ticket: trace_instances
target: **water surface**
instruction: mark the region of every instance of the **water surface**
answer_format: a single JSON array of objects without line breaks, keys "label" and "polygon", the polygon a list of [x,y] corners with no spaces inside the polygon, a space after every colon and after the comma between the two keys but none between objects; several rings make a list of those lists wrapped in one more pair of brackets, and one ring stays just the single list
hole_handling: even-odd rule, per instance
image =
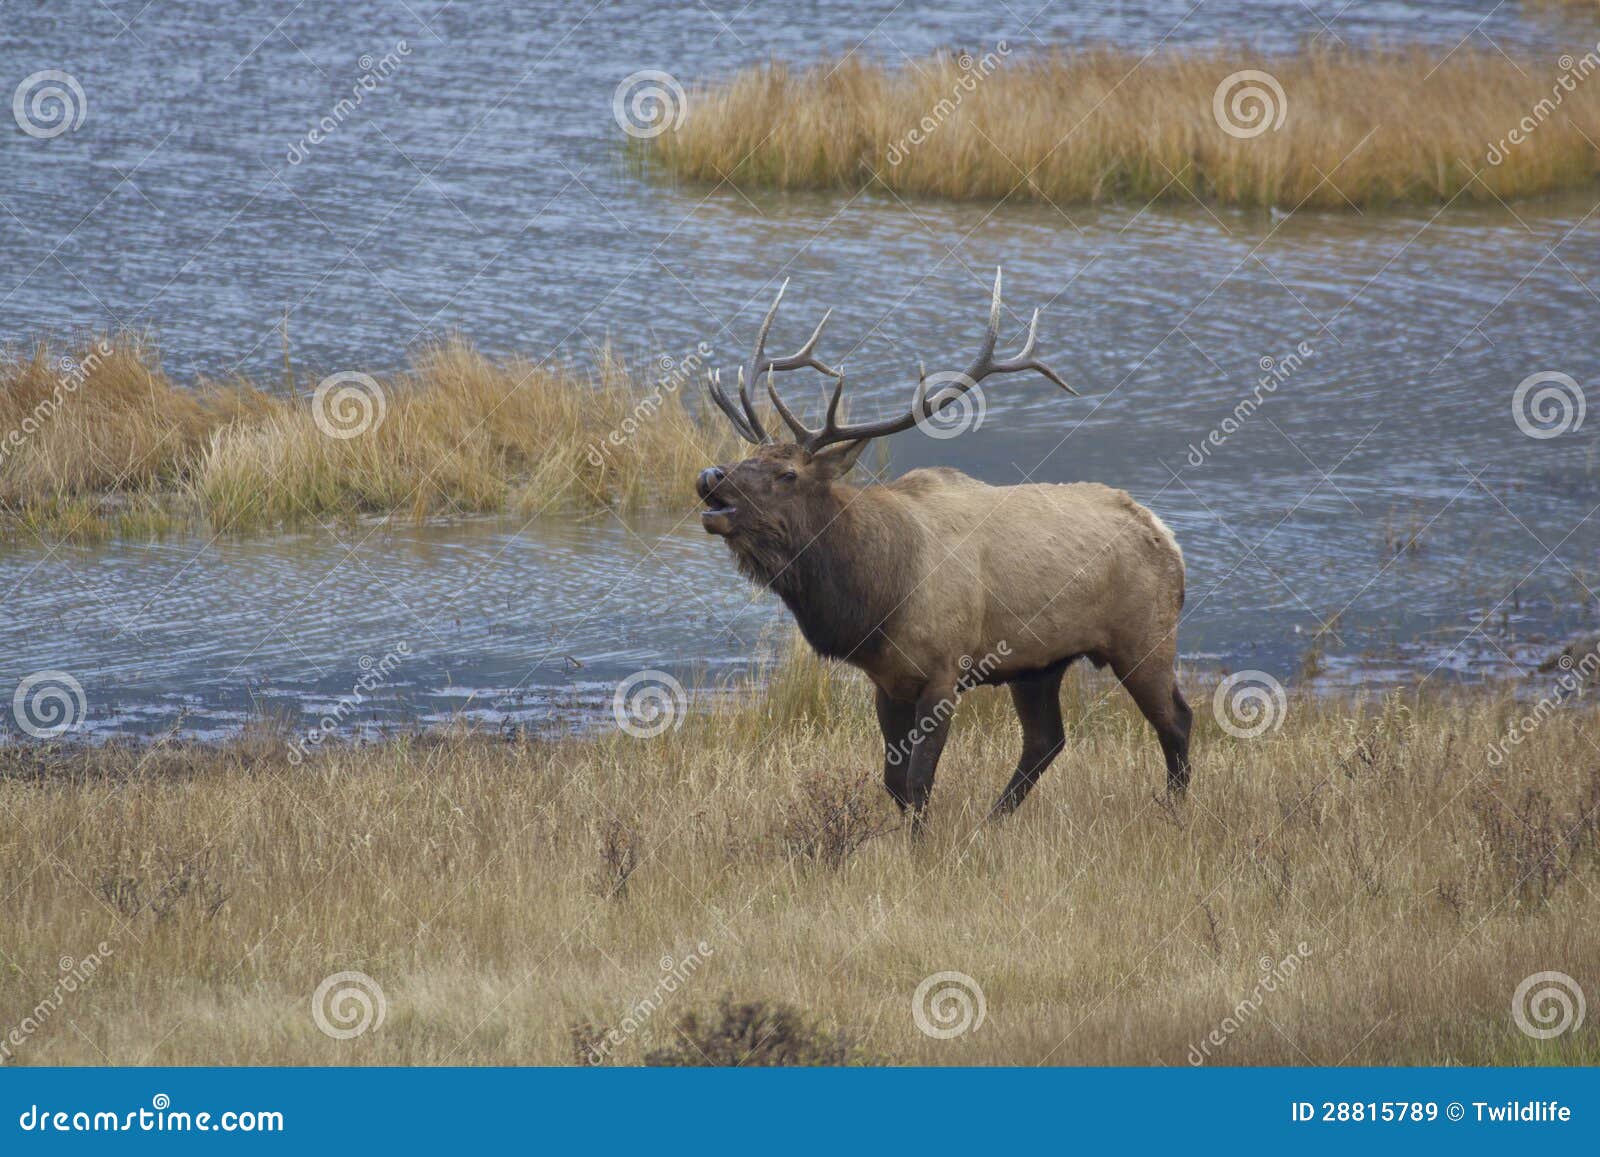
[{"label": "water surface", "polygon": [[[1553,61],[1594,36],[1558,13],[1506,4],[1116,3],[1093,5],[763,3],[725,6],[301,4],[99,3],[71,2],[2,13],[7,77],[60,68],[79,80],[88,104],[81,127],[48,141],[0,131],[0,339],[128,326],[152,330],[174,375],[278,374],[284,324],[300,374],[396,367],[415,346],[457,329],[489,351],[580,362],[610,339],[644,363],[710,343],[715,364],[737,364],[777,283],[793,279],[775,343],[799,342],[823,308],[835,308],[829,352],[849,364],[857,416],[904,407],[920,359],[932,370],[964,365],[979,334],[993,266],[1007,268],[1009,340],[1042,304],[1045,350],[1085,397],[1070,400],[1036,379],[1001,379],[989,390],[982,427],[949,441],[908,433],[890,441],[889,470],[952,464],[991,481],[1094,479],[1127,488],[1171,523],[1189,558],[1190,592],[1181,645],[1190,662],[1295,675],[1324,665],[1332,681],[1514,673],[1592,615],[1600,487],[1589,424],[1543,440],[1515,424],[1512,393],[1529,374],[1559,370],[1593,394],[1600,229],[1593,195],[1503,207],[1362,214],[907,203],[879,196],[755,194],[653,183],[624,164],[611,97],[624,76],[657,67],[690,81],[764,59],[856,51],[893,61],[939,47],[1108,42],[1135,47],[1424,39],[1442,57],[1460,43]],[[780,609],[745,586],[696,524],[686,501],[660,518],[320,528],[277,537],[10,549],[0,555],[0,690],[43,668],[76,673],[101,733],[181,728],[212,735],[258,713],[317,718],[402,640],[411,653],[362,710],[383,721],[465,714],[515,722],[593,709],[623,675],[649,666],[708,681],[750,660]],[[323,143],[288,155],[385,53],[399,63]],[[1197,454],[1273,364],[1304,346],[1312,350],[1218,446]]]}]

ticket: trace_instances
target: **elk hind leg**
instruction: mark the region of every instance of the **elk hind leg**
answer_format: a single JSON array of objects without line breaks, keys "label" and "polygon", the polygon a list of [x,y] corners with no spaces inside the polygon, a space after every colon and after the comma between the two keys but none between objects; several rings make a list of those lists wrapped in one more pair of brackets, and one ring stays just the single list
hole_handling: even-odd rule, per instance
[{"label": "elk hind leg", "polygon": [[1022,730],[1023,748],[1015,773],[991,812],[991,817],[1000,817],[1015,812],[1043,773],[1064,748],[1065,734],[1060,705],[1060,690],[1066,667],[1062,665],[1016,679],[1011,685],[1011,692]]},{"label": "elk hind leg", "polygon": [[1166,763],[1168,792],[1181,796],[1187,791],[1191,773],[1188,749],[1192,720],[1192,712],[1178,686],[1174,667],[1175,655],[1159,651],[1149,655],[1133,670],[1125,673],[1114,665],[1120,680],[1157,734]]}]

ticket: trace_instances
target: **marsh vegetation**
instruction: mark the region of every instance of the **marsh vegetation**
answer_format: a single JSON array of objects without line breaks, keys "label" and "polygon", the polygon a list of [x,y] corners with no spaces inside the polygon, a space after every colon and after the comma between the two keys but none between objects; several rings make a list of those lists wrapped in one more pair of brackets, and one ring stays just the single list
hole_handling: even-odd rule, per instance
[{"label": "marsh vegetation", "polygon": [[612,351],[602,349],[591,372],[517,359],[492,360],[460,340],[422,348],[399,373],[355,376],[317,397],[318,380],[302,381],[291,371],[271,385],[240,378],[179,385],[164,371],[156,344],[124,334],[67,348],[42,343],[0,359],[0,503],[0,534],[26,542],[142,535],[205,524],[214,532],[251,530],[301,522],[394,513],[409,517],[507,511],[524,514],[636,508],[686,488],[684,481],[724,449],[732,436],[697,417],[683,396],[700,388],[692,369],[651,379],[634,374]]},{"label": "marsh vegetation", "polygon": [[856,56],[804,64],[772,61],[691,91],[682,127],[636,145],[644,162],[685,180],[782,189],[866,189],[896,196],[1051,203],[1201,201],[1240,206],[1350,210],[1393,204],[1495,203],[1593,185],[1600,165],[1600,85],[1592,82],[1600,56],[1516,61],[1499,52],[1462,49],[1449,55],[1420,48],[1322,49],[1268,57],[1245,51],[1158,50],[1153,55],[1112,49],[1048,53],[940,53],[895,67]]}]

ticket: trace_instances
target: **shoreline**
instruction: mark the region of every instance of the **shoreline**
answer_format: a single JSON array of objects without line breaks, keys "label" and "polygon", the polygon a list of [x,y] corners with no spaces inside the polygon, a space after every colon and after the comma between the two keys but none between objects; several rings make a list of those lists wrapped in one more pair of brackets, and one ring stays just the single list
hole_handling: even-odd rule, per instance
[{"label": "shoreline", "polygon": [[[63,733],[38,737],[0,730],[0,780],[8,776],[7,763],[64,769],[168,750],[204,760],[224,760],[246,748],[310,771],[328,761],[359,760],[364,753],[455,743],[506,743],[596,750],[637,724],[615,701],[616,679],[598,678],[570,691],[570,698],[541,716],[514,715],[495,721],[478,712],[368,718],[348,727],[318,727],[316,710],[297,720],[273,711],[240,719],[233,727],[188,734],[172,726],[140,731],[95,731],[90,710]],[[1390,700],[1435,710],[1496,710],[1512,721],[1542,722],[1553,715],[1600,710],[1600,637],[1591,634],[1566,648],[1568,657],[1583,647],[1581,660],[1552,659],[1521,677],[1503,673],[1466,681],[1453,671],[1384,681],[1327,680],[1318,674],[1280,680],[1263,671],[1180,664],[1179,681],[1197,711],[1254,710],[1252,703],[1302,704],[1315,711],[1363,711]],[[706,735],[731,721],[746,727],[752,702],[765,725],[781,729],[811,721],[821,703],[830,722],[854,713],[853,702],[871,703],[871,684],[850,665],[819,659],[797,636],[787,648],[755,654],[749,664],[708,682],[682,682],[668,671],[640,671],[622,684],[646,675],[643,696],[663,698],[673,731],[689,726]],[[1067,703],[1118,701],[1117,683],[1111,676],[1075,666],[1064,693]],[[980,685],[964,696],[982,727],[998,727],[996,739],[1013,726],[1005,711],[1006,689]],[[1488,763],[1499,766],[1520,739],[1488,748]],[[340,720],[357,713],[341,699],[329,712]],[[351,694],[356,708],[377,702]]]},{"label": "shoreline", "polygon": [[[690,720],[708,730],[746,701],[783,700],[797,675],[827,684],[826,698],[872,698],[865,677],[847,665],[819,663],[780,615],[775,634],[742,658],[717,664],[642,658],[589,672],[579,681],[530,681],[518,687],[443,688],[423,678],[389,679],[384,669],[427,664],[402,642],[366,666],[347,691],[277,685],[269,698],[241,708],[228,700],[193,700],[185,707],[168,709],[124,691],[108,690],[89,675],[81,684],[64,672],[51,672],[70,688],[78,706],[69,728],[39,736],[22,726],[25,704],[0,721],[0,778],[7,763],[60,766],[111,757],[92,753],[183,751],[202,759],[223,758],[235,747],[298,748],[288,761],[313,767],[333,756],[348,757],[369,749],[437,743],[449,738],[551,744],[600,742],[619,727],[618,690],[642,680],[646,693],[667,695],[675,728]],[[1407,665],[1374,659],[1367,648],[1293,653],[1260,669],[1205,656],[1179,660],[1179,681],[1196,705],[1220,703],[1220,683],[1235,684],[1233,698],[1304,700],[1331,709],[1356,709],[1387,698],[1499,710],[1537,720],[1584,705],[1600,691],[1600,635],[1588,629],[1561,638],[1489,645],[1491,652],[1515,651],[1515,657],[1493,665],[1444,667],[1436,652],[1412,656]],[[1116,686],[1108,676],[1076,671],[1072,678],[1103,695]],[[459,680],[449,663],[433,670],[438,679]],[[987,704],[992,692],[985,688],[975,701]]]}]

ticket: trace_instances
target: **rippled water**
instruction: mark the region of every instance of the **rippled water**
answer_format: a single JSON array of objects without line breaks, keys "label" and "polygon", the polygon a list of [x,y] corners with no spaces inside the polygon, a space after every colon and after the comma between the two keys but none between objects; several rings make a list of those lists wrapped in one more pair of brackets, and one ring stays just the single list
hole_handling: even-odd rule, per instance
[{"label": "rippled water", "polygon": [[344,730],[366,730],[399,720],[503,722],[569,718],[607,705],[620,676],[670,660],[686,683],[709,687],[759,653],[766,616],[699,540],[673,531],[670,523],[518,523],[484,520],[401,529],[356,528],[344,534],[300,534],[265,540],[220,540],[202,551],[191,541],[112,549],[63,548],[28,575],[17,557],[0,562],[11,621],[3,641],[7,670],[67,669],[83,686],[100,729],[137,731],[172,728],[213,736],[260,717],[302,722],[332,715]]},{"label": "rippled water", "polygon": [[[1550,59],[1595,37],[1547,9],[1485,4],[1124,3],[1046,6],[1038,15],[987,5],[801,3],[665,7],[236,3],[224,18],[196,3],[71,3],[2,12],[7,83],[46,68],[73,74],[88,103],[81,127],[48,141],[0,131],[0,338],[121,326],[152,328],[174,374],[276,373],[284,315],[300,372],[393,368],[414,346],[455,328],[489,349],[580,361],[609,337],[642,360],[711,343],[717,363],[737,363],[778,280],[793,278],[777,341],[798,340],[830,305],[833,356],[848,358],[859,415],[904,406],[919,358],[932,370],[963,364],[981,327],[990,270],[1005,264],[1012,329],[1042,303],[1046,350],[1086,397],[1073,401],[1033,379],[994,384],[982,428],[952,441],[907,434],[890,441],[892,470],[948,463],[995,482],[1092,478],[1127,488],[1164,516],[1184,544],[1192,577],[1181,646],[1192,661],[1295,674],[1319,631],[1333,680],[1508,671],[1590,615],[1600,486],[1588,424],[1549,440],[1527,437],[1513,421],[1512,390],[1533,372],[1564,371],[1593,394],[1600,227],[1590,195],[1501,209],[1345,214],[936,204],[851,195],[753,195],[651,183],[623,163],[611,99],[621,78],[648,67],[696,79],[762,59],[854,50],[893,60],[941,46],[1105,41],[1136,46],[1425,38],[1442,56],[1463,39]],[[485,718],[535,718],[593,708],[626,672],[654,666],[705,679],[749,659],[778,609],[746,588],[691,519],[686,505],[662,519],[526,525],[501,521],[0,553],[0,690],[45,667],[76,673],[100,730],[225,729],[258,712],[318,717],[401,641],[412,652],[361,709],[386,721],[463,711]],[[289,151],[386,52],[400,63],[328,139],[291,164]],[[1304,342],[1313,351],[1222,444],[1200,451],[1263,374]]]}]

